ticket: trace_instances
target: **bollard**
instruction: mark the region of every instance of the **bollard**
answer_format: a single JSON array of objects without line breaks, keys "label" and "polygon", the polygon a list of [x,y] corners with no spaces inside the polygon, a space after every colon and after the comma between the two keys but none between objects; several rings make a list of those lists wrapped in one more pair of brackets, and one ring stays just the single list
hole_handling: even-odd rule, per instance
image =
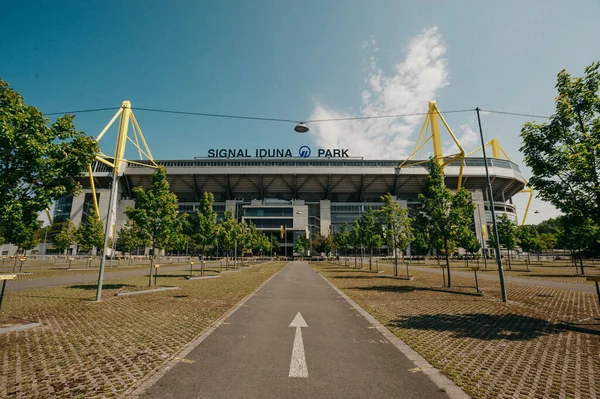
[{"label": "bollard", "polygon": [[190,278],[192,277],[193,267],[194,262],[192,261],[190,261]]},{"label": "bollard", "polygon": [[26,257],[22,257],[18,260],[20,260],[20,266],[19,271],[21,274],[22,270],[22,267],[24,262],[25,262],[27,258]]}]

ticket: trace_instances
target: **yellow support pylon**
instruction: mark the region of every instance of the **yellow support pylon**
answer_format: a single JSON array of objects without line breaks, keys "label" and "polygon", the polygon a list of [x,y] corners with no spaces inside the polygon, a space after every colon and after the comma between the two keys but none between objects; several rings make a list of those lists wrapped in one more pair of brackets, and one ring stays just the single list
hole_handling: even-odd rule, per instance
[{"label": "yellow support pylon", "polygon": [[[137,164],[153,168],[159,167],[154,161],[150,150],[148,146],[131,108],[131,101],[123,101],[121,108],[116,113],[96,138],[96,143],[100,141],[115,121],[120,117],[114,155],[113,157],[108,156],[100,150],[94,159],[112,168],[114,173],[118,176],[122,175],[123,169],[127,163]],[[151,163],[151,165],[125,160],[125,152],[127,141],[136,147],[142,161],[144,155]],[[100,218],[97,200],[92,168],[90,163],[88,170],[96,215]],[[135,141],[128,136],[130,123],[133,132]],[[143,146],[140,146],[139,140],[141,140]]]},{"label": "yellow support pylon", "polygon": [[[499,143],[498,138],[494,138],[484,145],[487,148],[491,148],[493,158],[502,159],[502,154],[505,159],[511,161],[508,155]],[[531,202],[535,194],[534,190],[529,184],[526,178],[523,177],[526,185],[524,189],[519,192],[522,193],[529,193],[529,197],[523,218],[520,225],[524,225],[531,205]],[[483,146],[480,146],[469,153],[465,156],[467,157],[481,150]]]},{"label": "yellow support pylon", "polygon": [[[415,159],[416,154],[421,150],[423,152],[426,144],[431,140],[433,145],[434,158],[444,173],[444,167],[452,163],[457,160],[460,160],[460,165],[457,188],[460,189],[462,185],[462,180],[465,154],[463,148],[450,127],[440,112],[435,101],[429,101],[429,109],[420,132],[415,148],[412,154],[398,166],[402,169],[408,160]],[[456,154],[443,155],[443,151],[441,139],[440,120],[459,150]],[[428,162],[423,159],[422,163]],[[415,163],[410,164],[415,166]]]}]

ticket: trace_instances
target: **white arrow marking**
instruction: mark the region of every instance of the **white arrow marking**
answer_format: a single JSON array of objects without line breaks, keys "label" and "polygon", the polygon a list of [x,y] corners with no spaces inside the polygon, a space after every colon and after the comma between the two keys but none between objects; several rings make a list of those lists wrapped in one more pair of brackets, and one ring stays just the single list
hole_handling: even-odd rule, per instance
[{"label": "white arrow marking", "polygon": [[296,330],[289,372],[289,377],[304,378],[308,378],[308,373],[303,343],[301,328],[308,326],[299,311],[291,323],[290,323],[289,327],[296,327]]}]

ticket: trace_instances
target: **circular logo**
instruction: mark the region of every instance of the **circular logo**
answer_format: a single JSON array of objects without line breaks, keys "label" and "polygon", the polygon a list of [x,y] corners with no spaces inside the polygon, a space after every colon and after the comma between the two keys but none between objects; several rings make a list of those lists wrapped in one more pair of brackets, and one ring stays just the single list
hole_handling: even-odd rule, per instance
[{"label": "circular logo", "polygon": [[311,149],[307,146],[301,146],[299,150],[299,156],[303,158],[308,158],[311,154]]}]

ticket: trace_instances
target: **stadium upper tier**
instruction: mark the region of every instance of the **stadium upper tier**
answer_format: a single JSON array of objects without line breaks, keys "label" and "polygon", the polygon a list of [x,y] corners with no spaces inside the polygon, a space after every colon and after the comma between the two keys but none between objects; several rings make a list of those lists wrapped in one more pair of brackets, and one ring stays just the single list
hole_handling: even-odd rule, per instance
[{"label": "stadium upper tier", "polygon": [[[334,201],[378,201],[381,196],[389,192],[402,199],[415,200],[422,189],[424,180],[428,172],[426,163],[422,161],[408,161],[400,168],[401,160],[376,160],[321,158],[311,158],[219,159],[157,160],[158,165],[165,167],[171,188],[181,201],[195,201],[206,191],[213,192],[216,201],[270,198],[316,200],[328,199]],[[517,165],[508,160],[492,158],[487,160],[495,200],[505,201],[523,189],[526,183]],[[486,176],[483,158],[465,158],[462,186],[470,190],[486,190]],[[131,189],[136,186],[150,187],[153,169],[129,163],[124,171],[124,178],[120,180],[125,185],[124,196],[131,196]],[[107,188],[110,180],[110,168],[100,163],[94,163],[93,168],[97,188]],[[455,190],[458,182],[459,166],[458,161],[445,167],[445,180],[448,187]],[[89,180],[82,179],[84,186],[89,186]]]}]

